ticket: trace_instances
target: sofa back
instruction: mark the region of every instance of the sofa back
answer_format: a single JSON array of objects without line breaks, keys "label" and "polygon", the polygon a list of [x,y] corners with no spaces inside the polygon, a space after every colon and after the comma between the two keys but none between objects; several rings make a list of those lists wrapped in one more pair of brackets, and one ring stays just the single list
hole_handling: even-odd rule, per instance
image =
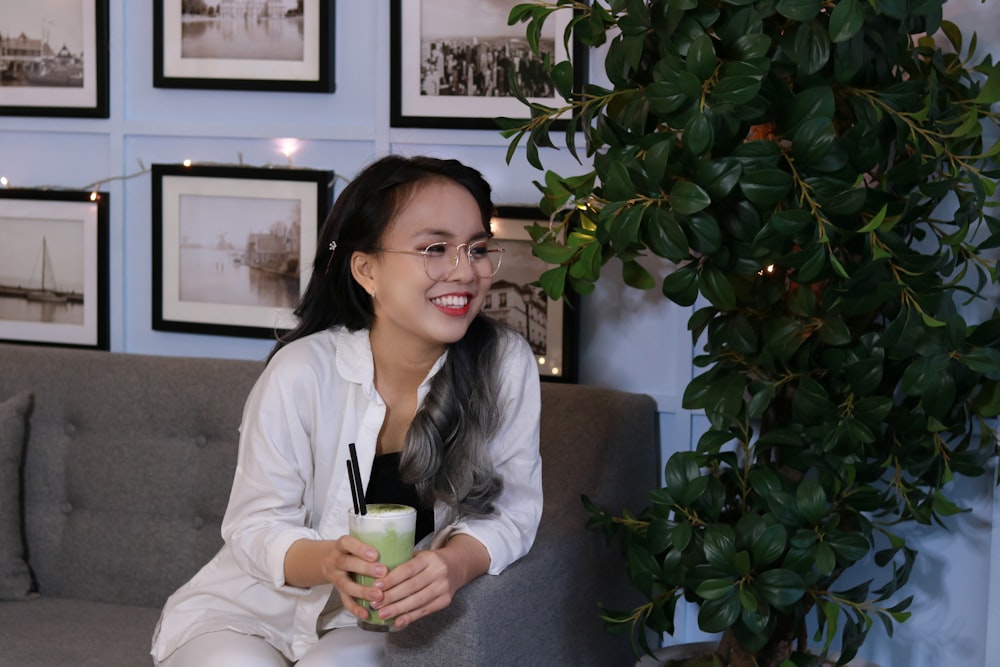
[{"label": "sofa back", "polygon": [[[221,545],[220,529],[235,466],[238,432],[244,400],[263,366],[263,362],[196,358],[166,357],[85,350],[0,344],[0,401],[24,389],[33,393],[23,473],[26,556],[42,595],[156,607],[212,557]],[[657,477],[655,402],[646,396],[581,385],[542,383],[542,452],[545,501],[541,531],[552,521],[582,528],[585,518],[579,495],[584,492],[611,509],[641,506]]]},{"label": "sofa back", "polygon": [[232,479],[243,401],[263,366],[263,362],[163,357],[60,348],[2,345],[0,349],[0,398],[25,390],[33,393],[22,479],[27,560],[43,596],[78,598],[156,607],[216,552],[221,543],[220,526]]}]

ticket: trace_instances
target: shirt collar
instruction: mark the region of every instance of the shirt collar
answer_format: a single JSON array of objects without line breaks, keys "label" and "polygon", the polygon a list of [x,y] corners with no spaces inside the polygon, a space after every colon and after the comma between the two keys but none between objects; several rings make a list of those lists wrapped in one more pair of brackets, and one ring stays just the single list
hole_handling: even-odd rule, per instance
[{"label": "shirt collar", "polygon": [[[374,365],[368,329],[360,329],[356,331],[351,331],[341,325],[332,330],[336,351],[336,361],[338,373],[346,380],[360,384],[367,388],[374,388]],[[431,381],[444,364],[448,354],[447,349],[435,362],[419,387],[420,399],[422,399]]]}]

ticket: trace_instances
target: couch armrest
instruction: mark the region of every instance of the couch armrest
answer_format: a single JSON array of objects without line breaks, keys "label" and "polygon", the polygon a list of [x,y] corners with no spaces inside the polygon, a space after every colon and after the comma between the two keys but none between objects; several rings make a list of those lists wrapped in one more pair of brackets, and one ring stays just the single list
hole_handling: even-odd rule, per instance
[{"label": "couch armrest", "polygon": [[542,444],[544,507],[536,540],[529,554],[497,576],[483,575],[460,590],[450,606],[387,637],[386,664],[390,667],[425,667],[429,665],[488,667],[546,665],[571,665],[577,667],[633,664],[636,660],[626,637],[608,634],[600,618],[598,602],[612,609],[631,609],[643,600],[630,584],[620,549],[606,544],[602,533],[586,529],[587,516],[579,496],[586,493],[598,506],[616,512],[626,508],[636,510],[648,503],[648,492],[658,481],[658,421],[656,404],[651,397],[580,385],[544,383],[542,389]]},{"label": "couch armrest", "polygon": [[584,531],[582,513],[559,525],[544,525],[530,553],[498,576],[484,575],[463,588],[447,608],[418,621],[406,629],[388,636],[386,663],[389,667],[425,667],[429,665],[462,665],[466,667],[496,667],[504,665],[595,665],[631,664],[635,659],[625,638],[608,634],[600,620],[596,600],[616,609],[636,603],[635,595],[630,593],[620,552],[604,543],[603,537],[594,531]]}]

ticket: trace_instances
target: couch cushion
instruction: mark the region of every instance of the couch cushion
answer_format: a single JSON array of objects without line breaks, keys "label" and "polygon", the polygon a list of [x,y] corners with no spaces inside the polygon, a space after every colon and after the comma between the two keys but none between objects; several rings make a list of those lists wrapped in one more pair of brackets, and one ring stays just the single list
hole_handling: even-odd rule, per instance
[{"label": "couch cushion", "polygon": [[31,575],[24,558],[24,543],[22,530],[21,485],[21,468],[26,439],[26,417],[32,398],[30,392],[22,391],[0,403],[0,600],[14,600],[27,598],[32,585]]},{"label": "couch cushion", "polygon": [[159,609],[76,600],[41,597],[23,602],[0,602],[0,661],[2,665],[93,667],[143,667],[153,664],[149,653],[152,633],[159,616]]}]

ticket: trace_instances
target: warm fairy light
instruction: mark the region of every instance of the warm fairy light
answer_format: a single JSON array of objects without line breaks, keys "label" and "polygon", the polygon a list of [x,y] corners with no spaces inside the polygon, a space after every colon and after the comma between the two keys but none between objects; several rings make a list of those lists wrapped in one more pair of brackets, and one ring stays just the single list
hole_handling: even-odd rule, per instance
[{"label": "warm fairy light", "polygon": [[561,374],[561,370],[557,367],[552,367],[551,370],[551,374],[555,376],[557,376]]},{"label": "warm fairy light", "polygon": [[9,183],[8,179],[4,176],[0,176],[0,186],[3,186],[4,188],[8,187]]},{"label": "warm fairy light", "polygon": [[182,164],[183,164],[184,167],[189,167],[192,165],[192,161],[189,159],[185,159]]},{"label": "warm fairy light", "polygon": [[286,158],[290,167],[292,166],[292,157],[299,148],[300,144],[299,140],[292,138],[284,138],[278,140],[279,150]]},{"label": "warm fairy light", "polygon": [[90,201],[94,202],[98,201],[99,198],[99,194],[95,191],[94,191],[90,193]]},{"label": "warm fairy light", "polygon": [[539,365],[541,366],[545,366],[547,362],[546,358],[544,356],[540,356],[537,360]]},{"label": "warm fairy light", "polygon": [[758,275],[762,276],[766,273],[769,274],[773,274],[775,270],[775,265],[771,264],[759,271],[758,270]]}]

